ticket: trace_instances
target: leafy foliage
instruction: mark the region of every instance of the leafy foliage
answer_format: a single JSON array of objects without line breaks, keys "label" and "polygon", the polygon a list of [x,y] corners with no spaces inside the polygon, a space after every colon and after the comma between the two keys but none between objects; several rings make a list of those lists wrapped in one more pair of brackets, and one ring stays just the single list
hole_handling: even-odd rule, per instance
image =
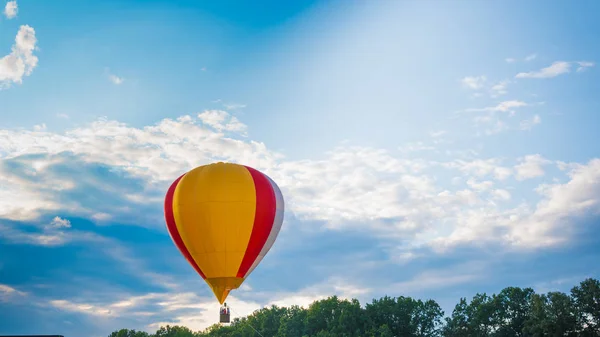
[{"label": "leafy foliage", "polygon": [[388,296],[374,300],[363,308],[356,299],[348,300],[334,296],[314,302],[306,309],[298,306],[284,307],[272,306],[258,310],[246,317],[234,319],[229,326],[214,325],[203,331],[195,332],[180,326],[164,326],[151,335],[145,332],[124,329],[111,333],[108,337],[303,337],[388,337],[397,336],[420,337],[487,337],[600,336],[600,281],[591,278],[583,281],[568,294],[560,292],[549,292],[545,294],[536,294],[532,288],[507,287],[495,295],[477,294],[469,301],[462,297],[449,316],[444,318],[444,312],[434,300],[424,301],[402,296],[393,298]]}]

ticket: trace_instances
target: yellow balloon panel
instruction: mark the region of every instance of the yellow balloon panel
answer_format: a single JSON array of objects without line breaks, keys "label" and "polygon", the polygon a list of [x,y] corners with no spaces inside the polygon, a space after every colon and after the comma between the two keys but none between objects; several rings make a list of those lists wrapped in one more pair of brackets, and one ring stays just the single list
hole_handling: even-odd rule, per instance
[{"label": "yellow balloon panel", "polygon": [[256,199],[254,184],[251,174],[243,166],[222,164],[199,167],[187,173],[178,184],[174,194],[174,217],[178,230],[185,245],[196,262],[207,278],[235,277],[248,245],[254,222]]}]

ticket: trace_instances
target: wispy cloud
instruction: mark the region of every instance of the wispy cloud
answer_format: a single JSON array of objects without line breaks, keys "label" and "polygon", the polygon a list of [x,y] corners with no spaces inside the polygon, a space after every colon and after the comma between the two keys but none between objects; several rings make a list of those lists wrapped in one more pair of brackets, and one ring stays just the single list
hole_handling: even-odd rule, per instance
[{"label": "wispy cloud", "polygon": [[220,131],[224,131],[239,132],[245,135],[245,131],[247,130],[247,126],[239,121],[235,116],[232,116],[228,113],[224,111],[220,110],[208,110],[199,114],[198,117],[203,123],[212,127]]},{"label": "wispy cloud", "polygon": [[[474,118],[475,123],[479,126],[483,126],[483,134],[488,135],[493,135],[508,130],[509,128],[508,124],[499,118],[492,115],[485,116],[478,116]],[[481,131],[477,134],[481,136]]]},{"label": "wispy cloud", "polygon": [[543,165],[547,165],[552,163],[552,162],[544,158],[541,155],[538,154],[534,155],[528,155],[521,159],[521,163],[514,167],[516,173],[515,176],[517,180],[522,180],[534,178],[539,177],[544,175]]},{"label": "wispy cloud", "polygon": [[462,273],[458,274],[451,270],[427,270],[407,281],[392,284],[388,286],[396,292],[406,294],[423,293],[433,289],[440,289],[452,287],[461,284],[468,283],[483,277],[481,274],[474,271],[470,273]]},{"label": "wispy cloud", "polygon": [[490,97],[495,98],[508,93],[507,88],[511,81],[507,80],[504,80],[496,82],[489,82],[486,76],[470,76],[462,79],[461,82],[463,86],[477,92],[472,94],[473,97],[479,97],[484,96],[482,90],[488,92]]},{"label": "wispy cloud", "polygon": [[490,88],[491,94],[492,97],[496,97],[507,94],[508,93],[507,89],[508,85],[511,82],[508,80],[504,80],[495,84]]},{"label": "wispy cloud", "polygon": [[538,71],[527,72],[523,72],[519,73],[514,77],[518,78],[550,78],[554,77],[570,72],[571,63],[563,61],[558,61],[553,63],[553,64]]},{"label": "wispy cloud", "polygon": [[526,119],[521,121],[520,124],[520,129],[523,130],[530,130],[534,127],[533,126],[541,123],[541,117],[537,114],[530,119]]},{"label": "wispy cloud", "polygon": [[469,112],[485,112],[485,114],[477,115],[473,118],[475,125],[479,130],[477,135],[493,135],[510,130],[529,130],[535,125],[541,123],[541,117],[536,114],[530,119],[521,120],[518,124],[512,117],[516,116],[517,109],[525,107],[543,104],[545,102],[529,103],[517,100],[510,100],[501,102],[494,106],[490,106],[482,108],[470,108],[463,111]]},{"label": "wispy cloud", "polygon": [[245,104],[233,103],[224,103],[223,105],[226,109],[231,110],[235,110],[245,108],[246,106]]},{"label": "wispy cloud", "polygon": [[449,133],[445,130],[439,130],[437,131],[432,131],[428,134],[433,138],[439,138]]},{"label": "wispy cloud", "polygon": [[535,78],[539,79],[548,78],[552,78],[564,74],[569,73],[571,69],[574,64],[578,64],[579,66],[577,69],[578,72],[581,72],[587,68],[595,66],[593,62],[584,61],[576,62],[556,61],[549,66],[541,69],[539,71],[523,72],[519,73],[514,77],[519,78]]},{"label": "wispy cloud", "polygon": [[481,75],[483,76],[470,76],[464,77],[461,81],[462,85],[468,88],[475,90],[483,88],[483,87],[487,81],[486,76]]},{"label": "wispy cloud", "polygon": [[13,287],[9,286],[5,284],[0,284],[0,302],[6,302],[14,300],[22,300],[21,296],[22,297],[27,295],[27,293],[18,290]]},{"label": "wispy cloud", "polygon": [[20,226],[15,224],[3,223],[0,219],[0,229],[2,229],[2,233],[0,233],[0,237],[8,242],[50,247],[62,246],[74,242],[95,242],[102,239],[95,234],[89,232],[75,231],[67,231],[71,226],[70,221],[57,216],[48,224],[39,226],[31,225],[26,230],[24,225]]},{"label": "wispy cloud", "polygon": [[116,85],[120,85],[121,84],[124,82],[124,78],[118,76],[113,74],[109,74],[108,77],[111,82]]},{"label": "wispy cloud", "polygon": [[400,151],[404,153],[427,151],[436,150],[435,146],[427,144],[421,141],[417,142],[408,143],[400,147],[399,148]]},{"label": "wispy cloud", "polygon": [[47,127],[45,123],[40,124],[34,125],[34,130],[37,131],[41,131],[46,130]]},{"label": "wispy cloud", "polygon": [[[536,59],[538,55],[535,53],[533,53],[528,55],[523,58],[523,61],[528,62],[532,61]],[[509,58],[505,58],[505,62],[509,63],[513,63],[517,62],[517,59],[513,57],[507,57]]]},{"label": "wispy cloud", "polygon": [[596,63],[585,61],[579,61],[581,62],[577,62],[579,66],[577,69],[577,72],[582,72],[586,70],[586,69],[594,66],[595,64]]},{"label": "wispy cloud", "polygon": [[508,101],[504,101],[497,104],[498,105],[482,108],[471,108],[464,110],[467,111],[473,112],[480,111],[488,111],[507,112],[514,111],[515,108],[524,107],[530,105],[527,103],[522,101],[516,100],[510,100]]}]

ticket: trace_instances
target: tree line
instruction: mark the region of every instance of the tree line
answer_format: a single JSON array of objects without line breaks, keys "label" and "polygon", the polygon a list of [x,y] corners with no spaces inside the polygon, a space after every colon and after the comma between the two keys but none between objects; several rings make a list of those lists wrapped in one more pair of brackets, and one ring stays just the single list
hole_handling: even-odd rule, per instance
[{"label": "tree line", "polygon": [[505,337],[520,336],[524,337],[553,336],[600,336],[600,280],[589,278],[572,288],[569,294],[557,291],[539,294],[531,288],[508,287],[496,294],[477,293],[470,301],[462,297],[448,317],[435,300],[424,301],[403,296],[376,299],[362,307],[357,299],[347,300],[334,296],[314,302],[306,309],[298,306],[284,307],[272,306],[261,309],[246,317],[236,318],[227,327],[216,324],[203,331],[194,332],[183,326],[163,326],[153,334],[141,331],[123,329],[111,333],[109,337],[310,337],[365,337],[389,337],[393,336],[422,337],[477,337],[484,336]]}]

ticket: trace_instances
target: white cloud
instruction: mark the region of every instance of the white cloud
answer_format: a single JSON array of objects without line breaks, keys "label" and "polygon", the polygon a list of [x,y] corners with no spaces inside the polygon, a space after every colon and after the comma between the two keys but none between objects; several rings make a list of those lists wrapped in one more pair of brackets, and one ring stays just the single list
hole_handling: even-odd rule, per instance
[{"label": "white cloud", "polygon": [[[110,218],[121,222],[130,214],[136,214],[137,223],[146,226],[164,226],[159,216],[153,213],[162,202],[164,188],[176,177],[192,167],[219,160],[239,162],[255,167],[271,176],[281,187],[285,196],[288,213],[300,220],[310,220],[332,230],[358,230],[390,240],[397,238],[414,238],[415,244],[458,244],[474,240],[503,242],[518,245],[525,241],[510,227],[517,221],[523,228],[536,227],[536,222],[527,222],[522,219],[532,219],[536,199],[512,209],[505,209],[496,202],[511,198],[505,180],[514,173],[517,180],[540,175],[539,166],[547,162],[536,155],[526,157],[517,165],[498,158],[459,160],[444,162],[399,156],[382,149],[346,146],[333,149],[320,160],[287,160],[261,143],[224,136],[222,130],[245,130],[245,128],[227,126],[238,122],[225,112],[211,110],[198,115],[197,119],[190,116],[164,120],[153,126],[135,128],[113,121],[102,120],[62,133],[0,130],[0,183],[4,187],[0,192],[0,218],[33,219],[50,212],[102,219]],[[138,189],[121,189],[125,178],[113,181],[57,171],[53,167],[74,167],[78,162],[103,164],[142,180]],[[121,207],[65,197],[58,203],[56,196],[83,183],[104,193],[121,197],[117,201]],[[11,236],[21,241],[45,243],[41,238],[18,232]],[[552,236],[544,232],[539,242],[526,242],[530,246],[551,242]],[[76,233],[70,228],[61,228],[62,243]],[[496,106],[496,110],[507,110],[509,106],[521,106],[513,103]],[[457,171],[462,173],[464,185],[455,179]],[[148,221],[139,221],[139,215],[147,213]],[[71,151],[74,155],[65,155],[64,151]],[[49,235],[41,231],[35,235]],[[76,170],[85,173],[91,170]]]},{"label": "white cloud", "polygon": [[472,178],[468,180],[467,181],[467,185],[473,189],[473,190],[480,191],[485,191],[490,189],[494,184],[494,182],[489,180],[485,181],[478,182],[478,181]]},{"label": "white cloud", "polygon": [[108,77],[111,82],[116,85],[120,85],[121,84],[124,82],[124,78],[118,76],[113,74],[109,74]]},{"label": "white cloud", "polygon": [[570,72],[573,65],[578,65],[577,72],[582,72],[586,69],[594,66],[595,64],[593,62],[585,61],[572,62],[562,61],[556,61],[549,66],[541,69],[540,71],[524,72],[519,73],[514,77],[519,78],[552,78],[560,75],[565,74]]},{"label": "white cloud", "polygon": [[38,125],[34,125],[34,130],[37,131],[42,131],[46,129],[46,124],[44,123]]},{"label": "white cloud", "polygon": [[19,30],[15,38],[15,43],[12,47],[12,52],[4,57],[0,58],[0,90],[10,87],[12,83],[21,84],[24,76],[29,76],[37,65],[38,63],[38,58],[33,53],[36,48],[37,40],[35,34],[35,30],[31,27],[27,25],[22,25]]},{"label": "white cloud", "polygon": [[492,197],[497,200],[509,200],[511,199],[511,195],[509,191],[502,189],[491,190]]},{"label": "white cloud", "polygon": [[429,145],[421,141],[417,141],[419,142],[408,143],[400,147],[399,148],[400,151],[404,153],[427,151],[435,150],[435,146]]},{"label": "white cloud", "polygon": [[8,1],[5,6],[3,13],[4,14],[6,18],[11,19],[15,18],[17,16],[18,12],[18,6],[16,1]]},{"label": "white cloud", "polygon": [[554,77],[570,72],[571,64],[570,62],[558,61],[553,63],[549,66],[541,69],[540,71],[524,72],[519,73],[514,77],[519,78],[550,78]]},{"label": "white cloud", "polygon": [[498,112],[505,113],[510,117],[514,116],[516,113],[516,109],[522,107],[531,105],[523,101],[513,100],[500,102],[496,105],[482,108],[470,108],[463,111],[469,112],[487,112],[487,114],[482,115],[478,115],[473,118],[476,126],[480,129],[477,135],[485,134],[488,135],[492,135],[511,129],[510,123],[497,115]]},{"label": "white cloud", "polygon": [[0,192],[0,217],[12,220],[29,220],[37,218],[42,212],[59,209],[61,206],[48,195],[42,195],[33,188],[23,188],[20,192],[18,186],[18,182],[4,176],[0,176],[0,181],[6,185]]},{"label": "white cloud", "polygon": [[[537,54],[533,53],[532,53],[523,58],[524,61],[527,62],[535,60],[537,58]],[[508,63],[513,63],[517,62],[517,59],[512,57],[510,57],[505,59],[505,61]]]},{"label": "white cloud", "polygon": [[71,224],[69,220],[60,218],[61,217],[56,216],[52,221],[50,225],[55,228],[70,228],[71,226]]},{"label": "white cloud", "polygon": [[235,110],[245,108],[246,106],[245,104],[233,103],[224,103],[223,106],[228,110]]},{"label": "white cloud", "polygon": [[491,135],[496,134],[509,129],[509,126],[492,112],[486,115],[474,117],[474,121],[476,126],[480,129],[476,135],[480,136],[482,133],[486,135]]},{"label": "white cloud", "polygon": [[84,303],[75,303],[70,301],[64,300],[52,300],[48,303],[56,308],[61,310],[73,312],[84,313],[96,316],[110,316],[117,312],[113,312],[110,308],[110,306],[107,308],[96,305]]},{"label": "white cloud", "polygon": [[442,136],[447,134],[447,131],[443,130],[438,130],[440,131],[432,131],[429,133],[432,138],[438,138]]},{"label": "white cloud", "polygon": [[527,106],[528,104],[524,102],[516,100],[512,100],[510,101],[505,101],[500,103],[495,107],[492,108],[492,111],[499,111],[504,112],[511,111],[511,109],[519,107]]},{"label": "white cloud", "polygon": [[483,87],[486,81],[486,77],[484,76],[469,76],[462,79],[461,82],[465,87],[475,90],[480,89]]},{"label": "white cloud", "polygon": [[542,176],[544,175],[544,171],[542,167],[544,165],[550,164],[552,162],[537,154],[535,155],[528,155],[521,159],[521,163],[514,167],[516,173],[515,175],[517,180],[524,180]]},{"label": "white cloud", "polygon": [[422,292],[432,289],[440,289],[454,286],[460,284],[468,283],[482,277],[480,273],[457,273],[453,271],[443,270],[437,271],[426,271],[407,281],[395,283],[389,286],[390,291],[405,294],[409,293]]},{"label": "white cloud", "polygon": [[581,61],[579,62],[577,62],[579,66],[577,69],[577,72],[581,72],[585,71],[585,69],[592,67],[595,65],[593,62]]},{"label": "white cloud", "polygon": [[472,108],[465,110],[468,111],[477,111],[508,112],[513,111],[514,108],[525,107],[523,106],[528,106],[529,104],[525,102],[517,100],[511,100],[507,101],[504,101],[499,103],[495,106],[482,108]]},{"label": "white cloud", "polygon": [[199,114],[198,117],[203,123],[212,127],[219,131],[244,132],[247,130],[247,126],[239,121],[236,117],[231,115],[225,111],[219,110],[208,110]]},{"label": "white cloud", "polygon": [[537,114],[533,116],[534,117],[530,120],[528,119],[520,121],[520,129],[523,130],[531,130],[533,126],[541,123],[541,117]]},{"label": "white cloud", "polygon": [[[488,206],[479,210],[473,208],[458,215],[458,224],[450,235],[433,239],[435,248],[443,250],[461,243],[470,243],[485,244],[491,242],[502,242],[523,249],[531,249],[560,244],[568,241],[572,233],[577,230],[573,223],[579,218],[588,215],[600,216],[600,159],[594,159],[586,165],[582,165],[575,168],[569,173],[570,179],[567,183],[561,184],[542,185],[537,190],[542,197],[533,210],[528,204],[523,204],[511,209],[503,210]],[[525,175],[534,176],[539,176],[541,172],[535,169],[522,171]],[[533,162],[543,160],[536,156],[532,156],[529,160]]]},{"label": "white cloud", "polygon": [[584,167],[582,164],[578,163],[568,163],[561,161],[557,161],[556,164],[558,168],[562,171],[570,171],[576,169],[578,169]]},{"label": "white cloud", "polygon": [[491,90],[491,95],[492,97],[496,97],[507,94],[508,93],[507,88],[507,87],[510,82],[511,81],[505,80],[497,83],[492,86],[490,90]]},{"label": "white cloud", "polygon": [[457,160],[444,164],[445,167],[461,170],[464,174],[473,175],[477,177],[482,177],[491,176],[498,180],[505,180],[512,174],[512,170],[509,168],[501,165],[501,160],[493,158],[489,159],[476,159],[471,161]]},{"label": "white cloud", "polygon": [[15,288],[5,284],[0,284],[0,302],[6,302],[15,300],[22,301],[22,297],[27,295],[27,293],[20,291]]},{"label": "white cloud", "polygon": [[34,229],[26,231],[19,226],[4,224],[0,221],[0,228],[1,230],[0,237],[10,242],[49,247],[56,246],[61,246],[73,242],[97,242],[103,239],[95,234],[90,232],[72,231],[65,231],[72,226],[69,221],[56,216],[50,224],[43,226],[29,226]]},{"label": "white cloud", "polygon": [[123,83],[126,80],[123,77],[116,74],[112,71],[111,71],[109,67],[105,67],[104,71],[104,75],[109,81],[115,85],[119,85]]},{"label": "white cloud", "polygon": [[515,244],[524,245],[528,244],[543,245],[550,245],[568,241],[570,234],[577,228],[572,225],[576,218],[588,215],[600,215],[600,159],[593,159],[586,165],[575,168],[569,172],[570,180],[564,184],[543,185],[537,190],[543,197],[532,214],[515,224],[509,237]]}]

